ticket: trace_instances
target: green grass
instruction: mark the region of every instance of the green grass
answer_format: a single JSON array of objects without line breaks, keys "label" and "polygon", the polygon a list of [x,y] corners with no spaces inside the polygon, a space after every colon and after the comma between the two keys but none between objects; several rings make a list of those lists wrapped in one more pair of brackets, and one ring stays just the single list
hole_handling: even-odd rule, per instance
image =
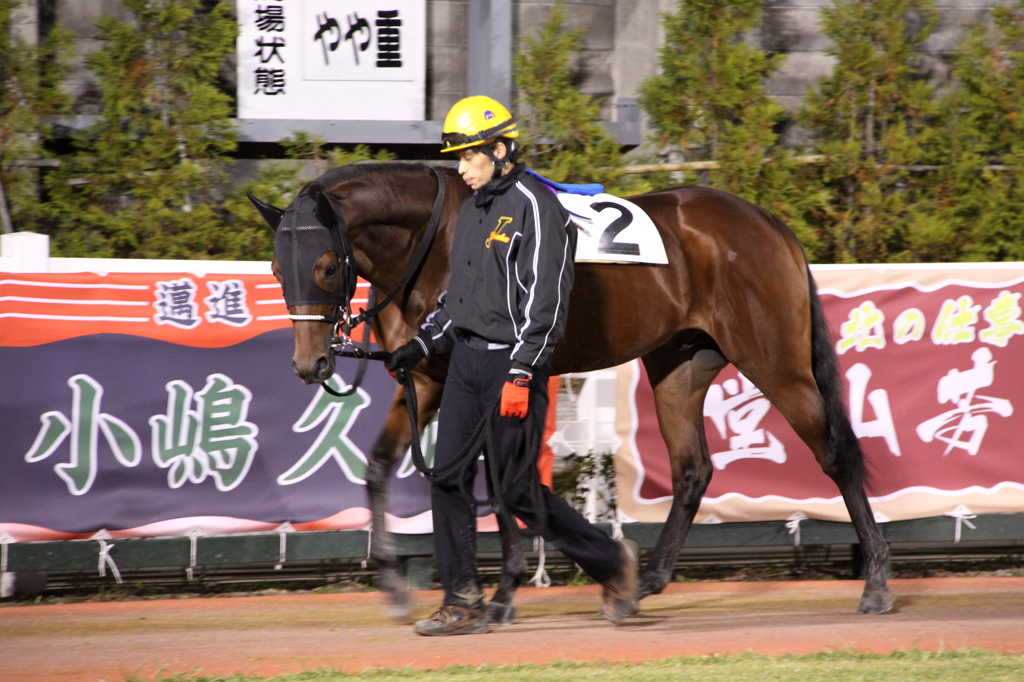
[{"label": "green grass", "polygon": [[[377,669],[351,675],[331,670],[321,670],[269,678],[239,675],[227,677],[205,677],[189,675],[161,678],[160,682],[382,682],[413,680],[420,682],[457,682],[483,680],[490,682],[825,682],[927,682],[938,681],[961,682],[1024,682],[1024,654],[1002,655],[978,649],[952,652],[936,653],[922,651],[896,652],[885,656],[850,653],[832,653],[803,656],[767,656],[752,654],[730,657],[677,658],[642,664],[581,664],[564,662],[543,666],[459,666],[430,671]],[[142,682],[133,676],[129,682]]]}]

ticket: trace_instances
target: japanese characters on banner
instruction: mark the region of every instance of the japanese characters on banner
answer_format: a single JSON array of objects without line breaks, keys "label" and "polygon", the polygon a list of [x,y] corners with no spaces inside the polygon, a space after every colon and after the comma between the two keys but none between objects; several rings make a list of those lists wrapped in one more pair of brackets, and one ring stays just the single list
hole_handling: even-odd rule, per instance
[{"label": "japanese characters on banner", "polygon": [[384,120],[423,120],[425,114],[426,0],[381,0],[371,3],[360,0],[236,0],[240,30],[237,45],[238,117],[244,119]]},{"label": "japanese characters on banner", "polygon": [[[377,362],[370,365],[360,390],[340,399],[315,386],[305,386],[290,370],[294,339],[280,287],[271,275],[83,274],[4,274],[0,279],[0,507],[0,531],[21,540],[87,536],[103,528],[116,537],[271,530],[286,520],[299,529],[362,529],[369,521],[365,491],[366,455],[382,428],[396,385]],[[400,532],[429,532],[429,487],[405,456],[392,479],[389,525]],[[352,364],[341,361],[330,383],[336,391],[346,386],[339,376],[355,374]],[[366,285],[361,283],[353,303],[366,306]],[[423,440],[428,459],[432,457],[432,426]]]},{"label": "japanese characters on banner", "polygon": [[[382,428],[397,386],[378,363],[371,363],[361,389],[342,399],[299,381],[290,370],[293,336],[279,286],[270,274],[77,274],[3,274],[0,284],[0,529],[17,540],[83,537],[105,528],[114,537],[266,531],[288,521],[298,530],[364,528],[369,521],[365,491],[366,455]],[[879,520],[1024,511],[1024,422],[1017,413],[1024,404],[1023,266],[822,267],[814,270],[844,377],[852,423],[867,461],[869,498]],[[705,427],[714,475],[698,516],[699,522],[787,519],[796,514],[828,520],[848,520],[842,500],[811,454],[755,386],[730,366],[712,383],[705,402]],[[672,503],[668,456],[659,432],[652,392],[639,362],[618,368],[617,432],[623,443],[616,455],[619,505],[627,520],[663,521]],[[429,486],[405,455],[390,480],[388,526],[399,532],[430,532]],[[355,368],[342,361],[330,385],[339,390]],[[429,466],[436,424],[428,426],[422,441]],[[493,514],[481,509],[480,529],[494,529]],[[354,303],[366,305],[366,285],[361,283]],[[477,497],[484,497],[485,482],[479,477]]]},{"label": "japanese characters on banner", "polygon": [[[1020,302],[1024,289],[1024,267],[1019,264],[973,266],[827,266],[813,268],[841,367],[853,427],[866,457],[869,499],[879,521],[947,515],[970,518],[971,513],[1024,512],[1024,391],[1024,323]],[[844,522],[850,519],[834,483],[822,473],[812,454],[756,387],[730,365],[723,370],[710,388],[705,401],[705,431],[714,472],[697,518],[697,522],[814,518]],[[659,434],[652,391],[639,361],[619,368],[617,430],[623,443],[616,455],[619,506],[628,518],[643,521],[664,521],[672,499],[667,450]]]}]

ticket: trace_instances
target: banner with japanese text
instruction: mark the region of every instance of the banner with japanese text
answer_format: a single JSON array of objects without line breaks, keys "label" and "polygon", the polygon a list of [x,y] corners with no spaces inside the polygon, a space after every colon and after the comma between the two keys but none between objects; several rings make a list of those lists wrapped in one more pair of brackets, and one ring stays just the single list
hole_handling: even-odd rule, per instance
[{"label": "banner with japanese text", "polygon": [[[975,513],[1024,512],[1024,421],[1018,413],[1024,406],[1024,327],[1019,300],[1024,292],[1024,263],[1004,264],[812,267],[840,363],[852,424],[866,458],[869,499],[879,522],[945,515],[966,518]],[[706,396],[704,426],[714,475],[696,518],[700,523],[811,518],[848,522],[849,517],[835,484],[821,470],[810,451],[756,387],[729,364],[716,378]],[[619,507],[629,520],[664,522],[671,506],[671,480],[667,449],[659,433],[653,395],[641,362],[635,361],[618,369],[617,432],[623,443],[616,454]]]},{"label": "banner with japanese text", "polygon": [[367,120],[424,120],[425,114],[426,42],[426,0],[392,0],[370,3],[354,0],[236,0],[240,32],[237,41],[237,75],[238,117],[244,119]]},{"label": "banner with japanese text", "polygon": [[[263,531],[288,521],[297,529],[362,529],[369,521],[365,491],[366,455],[381,430],[397,385],[378,363],[370,363],[363,385],[351,396],[337,399],[318,386],[305,386],[292,372],[293,335],[279,284],[269,275],[121,274],[0,274],[0,534],[19,540],[83,537],[105,528],[115,537]],[[392,475],[389,526],[400,532],[429,532],[429,485],[414,469],[408,454]],[[336,390],[345,386],[339,376],[354,376],[353,361],[340,361],[332,385]],[[366,284],[361,284],[354,303],[366,305]],[[431,458],[432,426],[423,439]]]}]

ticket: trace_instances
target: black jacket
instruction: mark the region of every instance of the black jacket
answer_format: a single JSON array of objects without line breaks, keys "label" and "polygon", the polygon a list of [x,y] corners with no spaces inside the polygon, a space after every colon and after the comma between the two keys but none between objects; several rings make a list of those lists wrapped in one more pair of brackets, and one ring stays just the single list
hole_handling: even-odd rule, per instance
[{"label": "black jacket", "polygon": [[576,227],[551,190],[525,172],[522,163],[506,175],[491,181],[464,202],[457,219],[450,259],[451,274],[448,288],[440,297],[437,308],[428,318],[417,338],[429,352],[449,352],[457,339],[477,349],[508,348],[513,362],[529,368],[547,363],[554,347],[564,334],[570,293],[574,278],[573,264],[577,235]]}]

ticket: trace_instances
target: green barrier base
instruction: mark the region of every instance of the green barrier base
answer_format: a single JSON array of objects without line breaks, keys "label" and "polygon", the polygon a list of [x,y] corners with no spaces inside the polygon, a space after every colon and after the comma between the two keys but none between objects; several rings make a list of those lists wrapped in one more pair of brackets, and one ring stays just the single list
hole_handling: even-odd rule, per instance
[{"label": "green barrier base", "polygon": [[[281,563],[282,540],[279,532],[222,536],[124,539],[105,540],[110,557],[120,569],[141,568],[206,566],[255,563]],[[102,546],[96,539],[13,543],[6,545],[6,570],[11,572],[98,571]],[[795,537],[784,521],[693,525],[685,544],[686,548],[724,548],[793,546]],[[369,533],[361,531],[318,531],[285,533],[284,562],[367,558]],[[889,543],[952,543],[956,535],[957,520],[951,516],[883,523],[879,526]],[[1024,541],[1024,514],[986,514],[969,519],[974,528],[961,521],[960,536],[963,541]],[[858,544],[852,524],[809,520],[800,522],[800,545]],[[402,559],[433,557],[433,536],[393,534],[397,556]],[[653,549],[664,524],[632,523],[622,525],[623,536],[637,542],[641,549]],[[481,533],[478,537],[478,553],[501,553],[498,533]],[[423,561],[410,565],[406,562],[405,570],[415,577],[425,572]],[[524,550],[533,550],[533,538],[522,534]],[[611,524],[597,524],[610,534]]]}]

